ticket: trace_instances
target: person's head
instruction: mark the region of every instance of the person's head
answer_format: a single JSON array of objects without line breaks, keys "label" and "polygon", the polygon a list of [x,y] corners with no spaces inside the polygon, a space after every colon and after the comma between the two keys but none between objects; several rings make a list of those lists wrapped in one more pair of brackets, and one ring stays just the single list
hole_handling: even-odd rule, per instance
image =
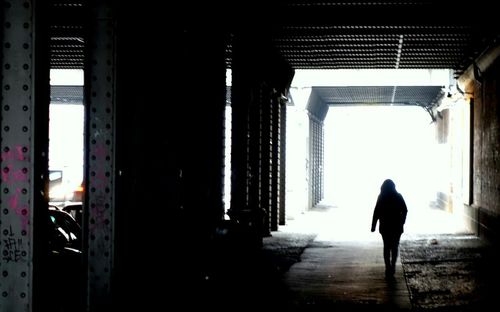
[{"label": "person's head", "polygon": [[395,190],[395,184],[391,179],[387,179],[382,183],[381,188],[381,192],[383,193],[394,192]]}]

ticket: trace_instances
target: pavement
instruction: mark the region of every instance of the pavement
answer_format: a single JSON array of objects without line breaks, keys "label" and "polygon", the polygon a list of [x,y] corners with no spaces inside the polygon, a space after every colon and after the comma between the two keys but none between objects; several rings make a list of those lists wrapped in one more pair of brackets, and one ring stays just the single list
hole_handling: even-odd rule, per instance
[{"label": "pavement", "polygon": [[394,279],[385,279],[382,251],[382,243],[380,235],[369,231],[371,213],[340,208],[335,206],[324,205],[317,209],[307,212],[273,235],[280,237],[309,234],[315,234],[314,238],[305,247],[299,261],[293,264],[283,276],[283,282],[288,291],[287,304],[293,310],[301,311],[306,310],[322,311],[329,310],[351,311],[355,310],[374,311],[492,311],[498,289],[497,282],[499,275],[497,265],[499,258],[495,248],[466,230],[460,219],[442,210],[424,208],[410,214],[400,245],[400,254]]},{"label": "pavement", "polygon": [[347,310],[355,309],[371,310],[390,310],[407,311],[411,309],[410,297],[405,281],[401,263],[397,263],[396,272],[393,278],[386,278],[384,273],[385,269],[383,261],[379,255],[382,249],[382,244],[377,242],[319,242],[313,241],[305,250],[299,263],[292,266],[285,276],[285,282],[293,294],[290,298],[293,306],[300,310],[308,308],[321,309],[329,308]]},{"label": "pavement", "polygon": [[499,261],[498,252],[495,247],[491,246],[475,236],[467,233],[460,234],[456,233],[450,234],[443,233],[434,235],[424,234],[408,238],[402,242],[401,254],[405,277],[408,288],[413,309],[417,311],[492,311],[496,305],[499,287],[497,285],[500,276],[498,266]]},{"label": "pavement", "polygon": [[205,271],[200,288],[190,290],[202,295],[195,303],[203,302],[207,308],[229,311],[275,309],[280,311],[491,311],[498,289],[496,285],[499,276],[497,266],[498,254],[493,247],[465,230],[459,221],[446,212],[434,209],[422,209],[421,213],[412,212],[401,240],[400,253],[394,278],[385,278],[380,233],[370,233],[371,213],[327,205],[303,214],[281,227],[269,237],[264,238],[263,247],[257,251],[247,251],[236,246],[225,246],[215,252],[215,266]]}]

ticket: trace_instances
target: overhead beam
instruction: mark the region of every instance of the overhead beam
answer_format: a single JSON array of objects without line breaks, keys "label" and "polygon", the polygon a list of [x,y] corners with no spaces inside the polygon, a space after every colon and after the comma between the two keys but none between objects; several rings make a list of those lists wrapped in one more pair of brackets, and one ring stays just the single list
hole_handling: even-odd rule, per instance
[{"label": "overhead beam", "polygon": [[474,88],[474,81],[481,81],[481,74],[486,71],[495,61],[499,59],[500,55],[500,43],[497,43],[496,45],[489,48],[482,53],[479,57],[474,60],[473,64],[468,67],[462,75],[458,77],[457,81],[459,89],[464,93],[467,98],[473,98]]}]

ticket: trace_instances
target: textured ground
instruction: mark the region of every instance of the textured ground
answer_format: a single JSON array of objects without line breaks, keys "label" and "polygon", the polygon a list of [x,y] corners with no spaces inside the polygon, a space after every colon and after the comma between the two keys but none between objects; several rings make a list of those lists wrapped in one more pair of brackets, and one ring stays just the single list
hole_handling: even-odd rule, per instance
[{"label": "textured ground", "polygon": [[498,276],[497,257],[491,248],[474,235],[446,234],[439,235],[423,235],[407,238],[401,242],[401,257],[405,276],[414,310],[457,311],[490,311],[494,307],[488,307],[494,294],[498,289],[494,281]]},{"label": "textured ground", "polygon": [[[495,307],[500,288],[496,284],[500,280],[498,252],[473,235],[456,232],[449,234],[430,234],[435,231],[449,229],[437,211],[429,211],[420,224],[427,232],[410,223],[402,238],[396,279],[392,281],[385,280],[380,235],[369,231],[369,222],[355,222],[359,216],[342,215],[342,211],[333,210],[329,213],[311,214],[304,216],[312,221],[308,231],[303,231],[302,224],[286,227],[264,239],[262,248],[250,252],[239,244],[233,244],[229,241],[220,245],[213,255],[212,265],[202,276],[203,281],[197,289],[190,284],[190,293],[203,294],[197,301],[186,301],[215,308],[219,311],[275,309],[282,311],[412,311],[454,312],[467,311],[498,311]],[[429,226],[428,219],[438,220]]]},{"label": "textured ground", "polygon": [[[496,311],[492,303],[499,292],[496,283],[499,277],[497,266],[498,256],[491,247],[472,234],[427,234],[425,235],[406,235],[401,244],[401,267],[413,311]],[[285,277],[293,264],[305,268],[306,274],[298,279],[306,282],[298,287],[313,289],[311,293],[307,289],[309,300],[323,303],[322,307],[339,307],[331,304],[335,299],[336,288],[342,287],[344,277],[334,283],[331,275],[327,281],[318,281],[313,279],[322,277],[321,270],[335,272],[334,257],[325,254],[333,251],[338,254],[341,249],[348,249],[342,253],[352,258],[352,271],[346,276],[353,275],[349,288],[355,289],[357,284],[363,284],[366,278],[366,271],[361,279],[355,278],[356,273],[364,270],[358,262],[374,255],[369,250],[370,243],[365,246],[359,243],[339,242],[326,243],[313,240],[314,236],[310,234],[286,233],[277,233],[274,237],[265,240],[264,249],[265,262],[271,264],[276,278]],[[341,300],[345,303],[353,302],[352,307],[368,306],[377,307],[386,300],[387,292],[381,291],[379,296],[366,290],[365,293],[353,291]],[[295,287],[287,277],[285,285],[281,284],[282,294],[288,296],[290,287]],[[377,276],[367,277],[372,280],[371,284],[362,286],[377,289],[380,282]],[[354,255],[352,251],[357,250],[362,253],[364,247],[365,256]],[[380,298],[364,302],[360,299],[374,297]],[[302,271],[293,266],[292,274]],[[286,302],[291,297],[282,297]],[[322,310],[317,306],[317,310]]]}]

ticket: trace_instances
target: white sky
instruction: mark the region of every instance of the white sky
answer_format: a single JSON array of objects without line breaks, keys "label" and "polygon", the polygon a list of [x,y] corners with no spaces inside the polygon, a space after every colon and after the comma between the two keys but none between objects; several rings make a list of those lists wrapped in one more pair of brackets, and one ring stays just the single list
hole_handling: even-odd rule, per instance
[{"label": "white sky", "polygon": [[55,69],[51,69],[50,72],[50,85],[84,85],[84,74],[83,70],[75,70]]},{"label": "white sky", "polygon": [[325,198],[336,203],[366,202],[370,209],[379,192],[381,183],[388,177],[395,181],[398,190],[405,194],[408,200],[424,199],[428,202],[432,196],[433,184],[429,177],[433,176],[433,162],[429,161],[429,157],[433,152],[435,142],[434,137],[435,128],[428,113],[420,107],[388,106],[362,107],[348,107],[330,108],[324,125],[325,137]]},{"label": "white sky", "polygon": [[[438,162],[436,158],[439,153],[435,139],[435,125],[431,123],[431,117],[424,109],[414,106],[356,106],[354,107],[330,107],[324,123],[324,204],[340,207],[357,217],[362,224],[369,224],[373,208],[383,180],[390,178],[395,181],[397,189],[402,193],[413,213],[417,210],[427,209],[431,200],[435,200],[437,185],[441,181],[441,177],[436,176]],[[297,70],[292,84],[294,107],[290,107],[288,119],[292,128],[287,128],[287,210],[296,213],[301,211],[307,201],[307,189],[302,181],[307,179],[306,147],[308,143],[304,133],[308,131],[305,109],[311,86],[420,86],[436,85],[446,87],[455,84],[449,70]],[[301,120],[297,114],[303,115]]]},{"label": "white sky", "polygon": [[[445,69],[347,69],[343,70],[296,70],[291,86],[300,88],[314,86],[409,86],[415,86],[438,85],[443,86],[454,85],[452,71]],[[232,74],[231,69],[226,69],[226,86],[232,86],[231,76]]]},{"label": "white sky", "polygon": [[[52,169],[64,170],[63,179],[70,189],[80,185],[83,178],[84,126],[84,106],[72,104],[56,104],[50,105],[49,136],[49,168]],[[83,70],[50,70],[50,81],[51,85],[83,85]]]},{"label": "white sky", "polygon": [[452,73],[446,69],[435,69],[431,70],[413,69],[374,69],[352,70],[347,69],[345,70],[296,70],[292,83],[292,87],[331,86],[426,86],[430,85],[447,86],[453,83]]}]

